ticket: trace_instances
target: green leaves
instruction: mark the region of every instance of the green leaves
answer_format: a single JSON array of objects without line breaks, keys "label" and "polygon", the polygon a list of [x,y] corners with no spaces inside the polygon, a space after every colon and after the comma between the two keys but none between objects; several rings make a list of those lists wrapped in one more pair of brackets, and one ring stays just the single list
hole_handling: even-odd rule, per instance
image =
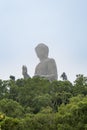
[{"label": "green leaves", "polygon": [[1,122],[0,123],[2,130],[53,130],[86,130],[87,128],[87,82],[86,78],[82,75],[78,75],[74,85],[72,85],[72,83],[68,81],[54,81],[50,83],[48,80],[41,78],[37,77],[26,79],[11,80],[5,81],[0,80],[0,111],[1,115],[5,115],[5,118],[1,118],[2,116],[0,118]]},{"label": "green leaves", "polygon": [[66,130],[66,127],[64,129],[64,125],[66,126],[66,125],[71,127],[70,129],[80,130],[79,129],[85,130],[85,126],[87,123],[87,97],[83,97],[77,96],[79,97],[71,98],[71,99],[70,103],[65,106],[66,105],[61,105],[59,109],[59,111],[56,118],[57,119],[57,123],[62,125],[63,122],[63,126],[60,127],[63,127],[64,130]]},{"label": "green leaves", "polygon": [[25,129],[24,126],[23,122],[20,120],[16,118],[15,119],[13,118],[7,118],[2,122],[1,126],[1,130],[24,130]]},{"label": "green leaves", "polygon": [[2,99],[0,102],[0,112],[7,114],[5,115],[11,117],[12,117],[16,118],[15,117],[19,118],[23,117],[24,110],[22,106],[18,103],[17,102],[12,100],[13,99]]}]

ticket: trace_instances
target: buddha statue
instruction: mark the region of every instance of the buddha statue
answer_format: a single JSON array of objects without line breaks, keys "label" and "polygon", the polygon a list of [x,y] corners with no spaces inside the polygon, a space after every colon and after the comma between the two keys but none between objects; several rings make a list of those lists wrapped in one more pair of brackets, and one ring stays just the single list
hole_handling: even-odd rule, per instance
[{"label": "buddha statue", "polygon": [[40,61],[38,65],[37,65],[35,69],[35,73],[34,76],[37,76],[45,78],[49,80],[50,81],[57,80],[58,76],[57,73],[57,69],[55,61],[53,58],[49,58],[48,56],[49,52],[49,50],[48,46],[42,43],[40,44],[38,44],[35,49],[37,56],[38,57]]}]

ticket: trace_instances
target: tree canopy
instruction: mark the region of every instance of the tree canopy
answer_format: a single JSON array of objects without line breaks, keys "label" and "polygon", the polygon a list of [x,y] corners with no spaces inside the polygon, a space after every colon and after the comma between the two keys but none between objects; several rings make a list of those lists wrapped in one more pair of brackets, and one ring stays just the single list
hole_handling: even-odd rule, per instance
[{"label": "tree canopy", "polygon": [[87,78],[82,75],[77,75],[76,79],[73,85],[69,80],[61,81],[57,81],[49,82],[48,80],[41,78],[37,77],[25,79],[12,80],[12,79],[6,81],[0,80],[0,122],[1,130],[12,130],[10,129],[17,130],[67,130],[87,130]]}]

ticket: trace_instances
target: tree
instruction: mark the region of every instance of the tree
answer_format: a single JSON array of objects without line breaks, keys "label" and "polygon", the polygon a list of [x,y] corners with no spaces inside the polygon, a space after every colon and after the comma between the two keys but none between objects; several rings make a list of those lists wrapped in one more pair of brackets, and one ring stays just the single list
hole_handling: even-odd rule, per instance
[{"label": "tree", "polygon": [[2,99],[8,97],[9,91],[9,80],[4,81],[0,80],[0,99]]},{"label": "tree", "polygon": [[74,83],[75,83],[73,89],[73,95],[75,95],[75,96],[79,94],[82,94],[87,95],[87,77],[84,77],[84,76],[80,74],[75,76],[78,77],[76,79]]},{"label": "tree", "polygon": [[8,117],[2,122],[1,126],[1,130],[25,130],[24,125],[22,121],[16,118],[15,119],[13,118],[8,118]]},{"label": "tree", "polygon": [[0,112],[7,114],[5,115],[11,117],[12,117],[16,118],[15,117],[19,118],[23,117],[24,113],[24,109],[23,108],[20,104],[15,101],[14,101],[11,99],[4,99],[0,100]]},{"label": "tree", "polygon": [[43,94],[45,95],[40,95],[36,96],[33,100],[32,108],[34,113],[36,113],[40,112],[42,108],[44,108],[48,106],[51,106],[51,96],[48,94]]},{"label": "tree", "polygon": [[[87,122],[87,118],[86,113],[87,115],[87,97],[79,96],[71,98],[70,103],[65,106],[64,104],[60,106],[59,111],[56,117],[56,123],[59,129],[61,130],[63,130],[61,129],[66,130],[67,127],[67,130],[78,130],[82,129],[80,130],[85,130]],[[63,122],[63,126],[62,124]]]}]

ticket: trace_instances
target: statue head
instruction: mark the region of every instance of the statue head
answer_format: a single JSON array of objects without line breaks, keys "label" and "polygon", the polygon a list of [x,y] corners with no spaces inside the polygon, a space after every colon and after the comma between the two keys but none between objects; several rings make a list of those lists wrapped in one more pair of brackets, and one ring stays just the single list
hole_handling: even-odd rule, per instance
[{"label": "statue head", "polygon": [[41,43],[37,45],[35,49],[37,55],[40,60],[42,60],[48,58],[49,49],[48,46],[44,45],[46,44]]}]

